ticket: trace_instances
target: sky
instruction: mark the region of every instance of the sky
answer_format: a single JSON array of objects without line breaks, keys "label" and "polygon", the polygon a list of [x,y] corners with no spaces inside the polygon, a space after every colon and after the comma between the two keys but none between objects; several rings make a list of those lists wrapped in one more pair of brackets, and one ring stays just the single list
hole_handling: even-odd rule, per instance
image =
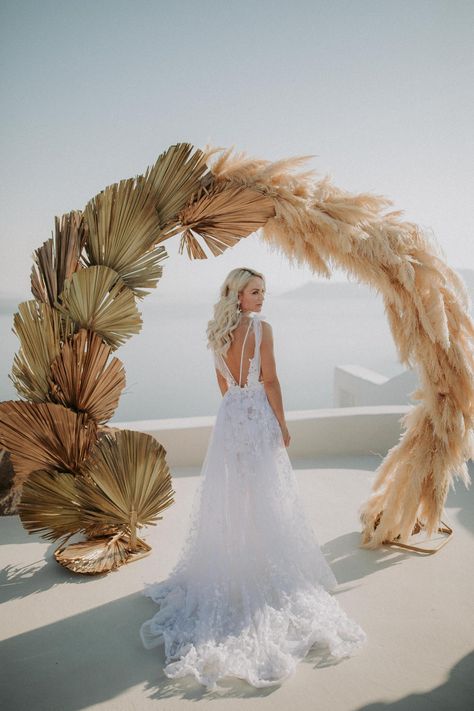
[{"label": "sky", "polygon": [[[51,236],[55,216],[84,207],[88,200],[107,185],[144,172],[170,144],[185,141],[202,148],[208,143],[272,160],[299,155],[312,155],[307,165],[315,171],[315,180],[329,174],[334,184],[352,192],[372,192],[389,197],[405,217],[430,230],[451,266],[474,269],[472,202],[474,183],[474,3],[468,0],[324,0],[241,0],[232,3],[219,0],[73,0],[0,0],[0,43],[2,114],[0,185],[0,296],[28,298],[32,251]],[[219,257],[194,261],[178,253],[179,235],[164,243],[169,255],[158,287],[161,295],[189,298],[189,293],[216,293],[230,268],[246,265],[266,273],[268,295],[318,279],[309,269],[290,265],[284,256],[266,246],[256,232]],[[335,269],[333,279],[345,280],[345,273]]]}]

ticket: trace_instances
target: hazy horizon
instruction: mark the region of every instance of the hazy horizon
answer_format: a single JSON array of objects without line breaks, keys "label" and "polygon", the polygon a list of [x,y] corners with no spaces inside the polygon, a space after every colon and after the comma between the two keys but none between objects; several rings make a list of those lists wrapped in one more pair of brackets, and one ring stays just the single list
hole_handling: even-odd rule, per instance
[{"label": "hazy horizon", "polygon": [[[340,292],[349,295],[354,295],[368,293],[374,290],[373,285],[359,282],[340,273],[337,278],[326,279],[322,277],[315,277],[297,285],[289,287],[271,283],[267,285],[266,303],[274,296],[280,298],[285,296],[302,295],[305,289],[312,288],[315,295],[317,289],[322,289],[322,295],[326,286],[336,288],[340,287],[347,290]],[[177,293],[163,292],[160,281],[156,287],[141,301],[137,299],[137,306],[140,311],[144,304],[158,306],[161,298],[167,302],[174,301],[178,303],[191,300],[188,292]],[[3,293],[0,288],[0,313],[7,314],[12,314],[20,301],[34,298],[30,292],[26,290],[21,294],[9,294]],[[219,284],[207,286],[200,291],[193,292],[191,301],[202,303],[218,298]],[[453,265],[449,265],[461,276],[469,290],[474,291],[474,269],[468,269]],[[310,290],[309,299],[313,295]]]},{"label": "hazy horizon", "polygon": [[[334,368],[339,365],[357,365],[377,371],[387,377],[394,377],[403,371],[386,316],[383,299],[372,289],[358,283],[312,282],[281,294],[268,293],[262,311],[264,317],[272,324],[278,370],[284,394],[285,407],[290,411],[333,406],[333,388]],[[178,298],[169,296],[161,301],[149,296],[138,306],[142,316],[141,332],[130,339],[114,353],[125,366],[127,384],[112,421],[124,421],[214,414],[219,402],[220,392],[217,386],[212,358],[206,344],[206,326],[211,317],[214,299]],[[18,399],[9,375],[19,343],[11,328],[13,321],[11,312],[0,313],[0,327],[3,337],[0,341],[0,400]],[[472,301],[474,294],[474,271],[462,270]]]}]

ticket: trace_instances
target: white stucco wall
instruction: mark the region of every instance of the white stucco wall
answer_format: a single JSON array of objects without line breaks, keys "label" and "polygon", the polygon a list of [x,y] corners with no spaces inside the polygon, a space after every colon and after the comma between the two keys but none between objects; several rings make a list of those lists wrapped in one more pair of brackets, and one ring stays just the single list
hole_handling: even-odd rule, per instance
[{"label": "white stucco wall", "polygon": [[[410,409],[409,405],[378,405],[374,406],[333,408],[287,412],[286,417],[292,440],[288,451],[291,457],[308,458],[322,454],[358,454],[379,453],[383,455],[399,440],[401,432],[400,418]],[[170,466],[200,466],[203,462],[212,428],[215,421],[215,416],[197,417],[112,423],[114,427],[141,431],[151,434],[163,445],[167,452],[167,461]]]}]

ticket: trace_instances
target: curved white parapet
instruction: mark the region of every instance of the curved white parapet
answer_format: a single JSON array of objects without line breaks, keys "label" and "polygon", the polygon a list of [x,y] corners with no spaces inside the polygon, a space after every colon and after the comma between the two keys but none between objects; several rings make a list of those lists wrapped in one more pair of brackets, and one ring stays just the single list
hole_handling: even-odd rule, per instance
[{"label": "curved white parapet", "polygon": [[406,370],[392,377],[388,377],[378,372],[359,365],[339,365],[334,368],[333,395],[333,403],[335,407],[378,405],[392,405],[409,404],[409,394],[419,386],[418,369]]},{"label": "curved white parapet", "polygon": [[[375,406],[351,407],[288,411],[285,415],[291,436],[291,442],[288,452],[291,457],[300,458],[308,458],[319,455],[378,454],[385,455],[388,450],[398,442],[402,432],[399,420],[410,410],[410,405],[379,405]],[[215,416],[194,417],[109,423],[111,427],[141,431],[152,435],[165,447],[168,466],[200,466],[203,462],[213,425],[215,420]]]}]

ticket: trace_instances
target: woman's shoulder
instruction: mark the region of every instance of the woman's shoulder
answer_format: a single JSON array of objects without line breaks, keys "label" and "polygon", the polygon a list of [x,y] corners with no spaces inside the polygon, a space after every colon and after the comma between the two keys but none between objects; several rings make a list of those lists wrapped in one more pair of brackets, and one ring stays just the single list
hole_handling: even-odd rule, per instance
[{"label": "woman's shoulder", "polygon": [[272,332],[272,328],[268,319],[265,315],[261,314],[256,314],[255,317],[261,325],[262,336],[263,335],[271,334]]}]

